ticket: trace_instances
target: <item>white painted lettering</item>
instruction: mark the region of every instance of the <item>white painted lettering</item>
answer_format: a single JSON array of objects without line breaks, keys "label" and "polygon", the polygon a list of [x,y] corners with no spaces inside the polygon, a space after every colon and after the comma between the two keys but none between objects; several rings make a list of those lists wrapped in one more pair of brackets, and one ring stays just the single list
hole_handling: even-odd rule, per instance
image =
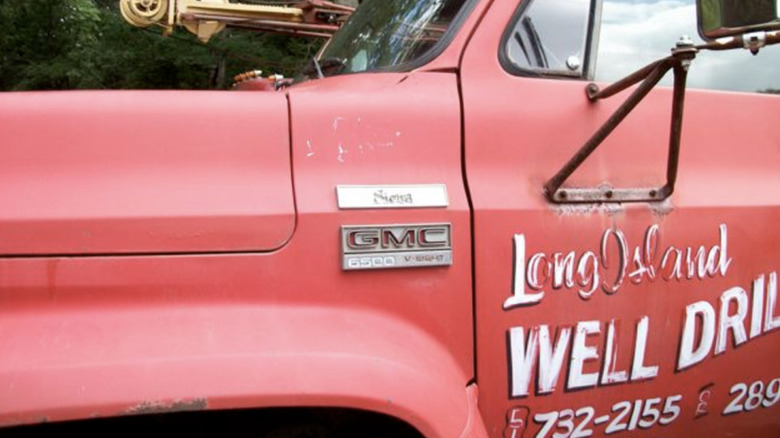
[{"label": "white painted lettering", "polygon": [[539,359],[538,392],[543,394],[553,392],[556,388],[559,377],[563,364],[565,352],[568,350],[569,343],[571,336],[571,328],[567,327],[561,329],[557,341],[553,350],[548,327],[544,325],[539,327]]},{"label": "white painted lettering", "polygon": [[[713,253],[717,248],[718,256],[718,263],[716,267],[717,272],[722,276],[725,276],[732,261],[732,259],[728,257],[728,230],[726,224],[721,224],[719,228],[720,232],[720,240],[719,249],[717,246],[711,251],[710,256],[713,257]],[[716,272],[714,269],[710,276],[715,276]]]},{"label": "white painted lettering", "polygon": [[595,293],[598,288],[600,283],[600,279],[598,271],[598,259],[594,252],[588,251],[580,258],[577,271],[579,278],[578,285],[581,288],[578,293],[581,298],[588,299]]},{"label": "white painted lettering", "polygon": [[750,338],[752,339],[758,336],[762,333],[762,327],[764,312],[765,277],[764,274],[753,281],[752,290],[753,303],[752,304]]},{"label": "white painted lettering", "polygon": [[573,251],[564,256],[562,253],[555,253],[553,260],[553,289],[558,289],[565,287],[569,289],[573,288],[575,284],[573,279],[574,273],[574,266],[575,254]]},{"label": "white painted lettering", "polygon": [[780,316],[774,316],[777,302],[777,272],[772,272],[769,276],[767,291],[767,303],[764,324],[764,333],[780,328]]},{"label": "white painted lettering", "polygon": [[605,270],[609,270],[610,264],[608,254],[608,244],[610,236],[614,236],[618,248],[617,261],[617,272],[615,280],[611,285],[606,282],[603,283],[602,288],[607,294],[615,294],[620,288],[626,275],[627,265],[627,258],[629,253],[625,237],[620,229],[608,229],[603,233],[601,244],[601,262],[602,266]]},{"label": "white painted lettering", "polygon": [[[702,361],[707,355],[710,352],[715,339],[715,330],[716,318],[714,309],[708,302],[700,301],[687,306],[682,338],[679,352],[678,371],[694,365]],[[695,343],[695,337],[697,330],[697,320],[701,320],[700,340]]]},{"label": "white painted lettering", "polygon": [[607,327],[607,338],[603,361],[603,366],[601,384],[604,385],[627,382],[629,377],[626,370],[616,371],[618,350],[617,352],[616,337],[616,320],[612,318]]},{"label": "white painted lettering", "polygon": [[530,294],[526,294],[525,289],[526,276],[525,272],[526,260],[526,249],[525,236],[521,234],[514,236],[513,242],[514,258],[514,275],[513,294],[505,300],[503,307],[505,310],[520,306],[538,303],[543,299],[544,292]]},{"label": "white painted lettering", "polygon": [[629,274],[632,283],[639,285],[645,277],[650,281],[654,281],[656,274],[654,263],[658,250],[659,239],[658,234],[660,229],[659,225],[656,224],[649,227],[645,235],[643,251],[640,251],[640,247],[635,248],[633,261],[636,269]]},{"label": "white painted lettering", "polygon": [[[723,293],[720,298],[720,322],[715,349],[715,355],[721,354],[726,351],[728,332],[730,329],[733,334],[735,345],[738,346],[747,341],[747,336],[744,325],[748,310],[748,296],[746,291],[739,287],[734,287]],[[733,300],[737,305],[736,314],[729,316],[730,304]]]},{"label": "white painted lettering", "polygon": [[530,330],[527,342],[525,336],[523,327],[514,327],[509,330],[509,339],[511,378],[512,397],[523,397],[529,395],[529,388],[531,380],[531,372],[533,368],[537,354],[538,346],[538,329],[534,329]]},{"label": "white painted lettering", "polygon": [[649,327],[649,316],[644,316],[639,321],[637,325],[637,331],[633,362],[632,364],[631,379],[633,381],[649,379],[656,377],[658,375],[659,367],[657,366],[645,366],[644,363]]},{"label": "white painted lettering", "polygon": [[[700,280],[726,275],[732,261],[728,254],[728,227],[724,224],[719,225],[719,243],[709,246],[679,248],[670,246],[663,249],[659,247],[661,230],[660,226],[656,224],[647,228],[641,245],[631,246],[621,228],[608,228],[602,234],[598,251],[536,253],[530,254],[526,252],[526,237],[522,234],[515,235],[513,239],[515,253],[513,294],[504,302],[504,309],[541,303],[545,293],[545,288],[575,290],[581,299],[589,300],[598,289],[609,295],[617,293],[625,284],[638,285],[645,281],[654,281],[658,276],[666,281]],[[526,287],[535,292],[526,293]]]},{"label": "white painted lettering", "polygon": [[[531,289],[541,291],[544,287],[544,285],[549,277],[549,273],[551,269],[551,266],[547,259],[546,255],[542,253],[537,253],[532,256],[529,261],[526,273],[527,279],[527,283]],[[542,274],[540,278],[539,272],[541,266]]]},{"label": "white painted lettering", "polygon": [[569,376],[567,387],[570,389],[582,388],[595,386],[598,382],[598,373],[583,373],[583,368],[586,361],[595,360],[599,357],[596,347],[586,345],[587,335],[600,333],[600,323],[597,321],[584,321],[577,324],[570,361]]},{"label": "white painted lettering", "polygon": [[[551,394],[559,389],[559,382],[563,378],[567,389],[579,389],[593,387],[599,384],[604,385],[624,384],[658,377],[659,367],[646,364],[646,355],[648,340],[650,318],[645,316],[637,320],[635,346],[632,358],[631,371],[618,368],[618,333],[621,320],[613,319],[604,323],[597,321],[582,321],[573,326],[559,326],[554,332],[549,325],[541,325],[531,328],[515,327],[508,330],[509,386],[511,390],[511,397],[526,397],[534,390],[539,395]],[[605,339],[598,337],[606,325]]]}]

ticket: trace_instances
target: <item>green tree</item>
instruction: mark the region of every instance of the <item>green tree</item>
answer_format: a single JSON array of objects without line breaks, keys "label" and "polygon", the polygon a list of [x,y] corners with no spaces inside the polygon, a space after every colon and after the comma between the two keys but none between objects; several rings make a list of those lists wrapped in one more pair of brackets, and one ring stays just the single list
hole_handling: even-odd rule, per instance
[{"label": "green tree", "polygon": [[94,68],[100,22],[99,12],[91,0],[26,0],[22,2],[3,1],[0,5],[0,22],[4,23],[3,33],[0,37],[0,85],[4,89],[57,89],[98,87],[101,79]]},{"label": "green tree", "polygon": [[206,45],[182,29],[165,38],[157,28],[139,29],[126,24],[119,13],[117,0],[0,0],[0,23],[4,24],[0,37],[0,89],[9,90],[111,88],[140,89],[191,89],[224,88],[232,76],[247,70],[262,69],[266,74],[276,73],[292,76],[314,55],[322,43],[320,39],[300,38],[229,29],[219,34]]}]

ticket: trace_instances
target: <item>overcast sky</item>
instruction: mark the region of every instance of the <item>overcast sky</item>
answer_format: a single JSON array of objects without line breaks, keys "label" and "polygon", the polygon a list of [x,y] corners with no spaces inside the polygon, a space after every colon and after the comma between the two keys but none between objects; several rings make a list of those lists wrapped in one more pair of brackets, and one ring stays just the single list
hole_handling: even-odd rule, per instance
[{"label": "overcast sky", "polygon": [[[696,15],[694,0],[604,0],[599,52],[596,69],[596,80],[614,81],[651,62],[668,55],[681,35],[689,35],[696,43],[701,43],[696,28]],[[736,50],[716,52],[701,52],[693,64],[688,81],[689,87],[741,91],[755,91],[770,88],[780,89],[780,44],[763,49],[756,57],[746,50]],[[671,86],[671,73],[662,83]]]}]

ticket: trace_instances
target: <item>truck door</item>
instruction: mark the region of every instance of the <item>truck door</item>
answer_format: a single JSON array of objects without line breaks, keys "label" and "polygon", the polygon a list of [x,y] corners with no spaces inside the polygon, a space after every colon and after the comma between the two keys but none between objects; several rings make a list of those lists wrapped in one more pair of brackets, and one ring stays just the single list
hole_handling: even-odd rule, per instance
[{"label": "truck door", "polygon": [[[638,66],[658,57],[652,48],[662,43],[665,57],[681,34],[673,32],[682,21],[696,33],[693,2],[605,1],[603,14],[589,1],[530,0],[521,2],[494,2],[474,34],[462,60],[466,175],[474,209],[474,235],[477,374],[482,412],[491,437],[524,438],[620,436],[731,436],[774,437],[780,435],[780,311],[777,307],[777,272],[780,265],[780,232],[776,226],[780,212],[780,97],[768,95],[687,90],[676,190],[667,199],[649,202],[551,203],[542,188],[621,104],[628,92],[591,104],[584,93],[598,43],[602,48],[595,76],[613,81],[631,70],[617,74],[614,69],[633,62]],[[672,90],[661,83],[563,185],[602,190],[663,186],[666,181]],[[746,79],[771,63],[777,78],[777,50],[767,50],[754,59],[746,52],[701,55],[692,65],[690,83],[696,86],[731,69],[738,87],[779,88],[776,84]],[[644,37],[644,28],[669,29],[662,41]],[[640,12],[645,19],[633,23],[627,17]]]}]

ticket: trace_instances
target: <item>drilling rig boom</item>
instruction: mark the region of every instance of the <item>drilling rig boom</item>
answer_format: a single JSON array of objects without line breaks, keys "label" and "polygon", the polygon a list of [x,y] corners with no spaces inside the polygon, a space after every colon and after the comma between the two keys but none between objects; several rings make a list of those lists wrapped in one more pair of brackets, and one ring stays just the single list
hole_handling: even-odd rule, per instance
[{"label": "drilling rig boom", "polygon": [[176,26],[183,27],[205,42],[228,26],[268,32],[329,38],[339,28],[341,23],[353,12],[353,8],[322,0],[305,0],[290,7],[284,6],[231,3],[226,0],[120,0],[120,10],[125,20],[135,27],[163,26],[165,35],[171,33]]}]

